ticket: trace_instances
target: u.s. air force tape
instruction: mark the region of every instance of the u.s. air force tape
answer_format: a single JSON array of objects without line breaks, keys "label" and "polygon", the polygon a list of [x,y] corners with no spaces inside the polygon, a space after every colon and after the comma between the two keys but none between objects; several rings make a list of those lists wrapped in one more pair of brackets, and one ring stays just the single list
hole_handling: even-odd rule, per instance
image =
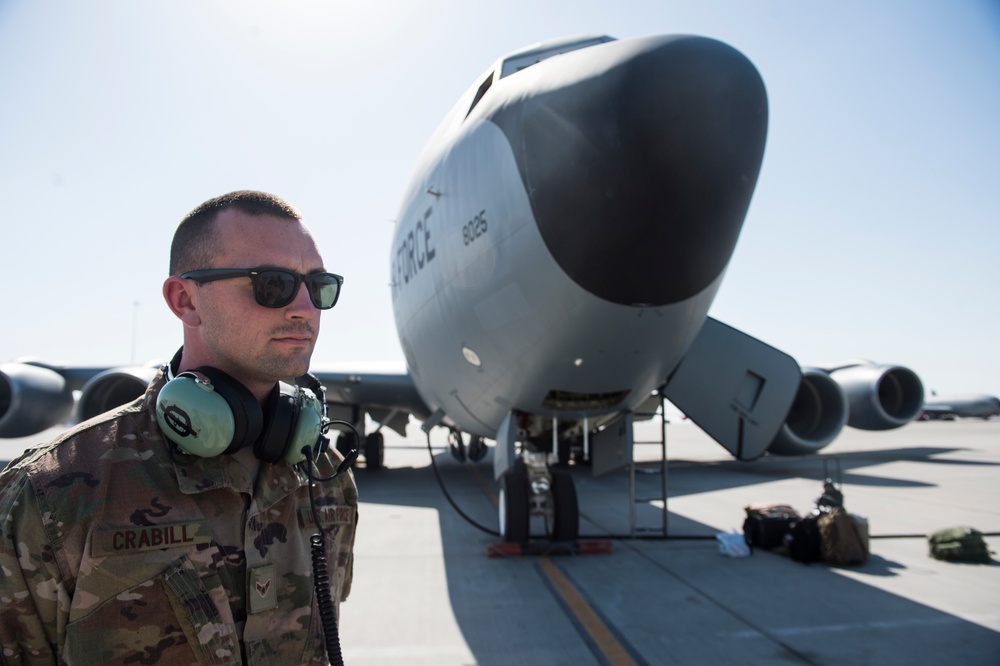
[{"label": "u.s. air force tape", "polygon": [[92,557],[122,554],[129,554],[144,551],[177,547],[187,547],[210,542],[211,536],[207,520],[193,522],[163,525],[135,527],[126,527],[96,531],[92,541]]},{"label": "u.s. air force tape", "polygon": [[[349,506],[337,505],[317,508],[315,512],[319,514],[319,520],[328,525],[332,524],[337,525],[352,524],[354,515],[354,509]],[[315,521],[313,512],[309,507],[299,509],[299,522],[302,527],[315,527]]]}]

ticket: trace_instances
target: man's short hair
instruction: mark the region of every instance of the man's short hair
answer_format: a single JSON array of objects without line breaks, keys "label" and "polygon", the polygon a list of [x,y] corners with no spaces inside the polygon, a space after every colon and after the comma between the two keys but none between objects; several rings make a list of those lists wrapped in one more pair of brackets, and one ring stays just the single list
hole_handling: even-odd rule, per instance
[{"label": "man's short hair", "polygon": [[301,215],[292,205],[279,197],[264,192],[248,190],[241,190],[222,195],[206,201],[187,214],[178,226],[171,245],[169,269],[170,275],[177,276],[187,271],[210,267],[212,261],[218,253],[214,222],[218,214],[229,209],[234,209],[251,216],[269,215],[301,222]]}]

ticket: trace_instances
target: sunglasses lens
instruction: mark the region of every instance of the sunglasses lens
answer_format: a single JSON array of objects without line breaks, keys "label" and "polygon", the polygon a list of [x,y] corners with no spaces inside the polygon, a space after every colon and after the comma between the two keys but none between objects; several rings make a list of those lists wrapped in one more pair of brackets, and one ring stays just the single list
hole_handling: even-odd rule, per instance
[{"label": "sunglasses lens", "polygon": [[266,270],[258,273],[254,282],[255,297],[258,303],[266,307],[276,308],[285,306],[292,301],[295,295],[297,280],[295,275],[286,271]]},{"label": "sunglasses lens", "polygon": [[260,305],[272,308],[286,307],[295,298],[300,279],[305,283],[312,303],[317,309],[328,309],[334,306],[339,296],[340,282],[335,275],[327,273],[311,274],[301,277],[290,271],[276,269],[256,271],[252,276],[255,298]]},{"label": "sunglasses lens", "polygon": [[340,284],[336,277],[330,274],[314,274],[305,277],[305,279],[312,302],[318,309],[327,309],[332,308],[338,299]]}]

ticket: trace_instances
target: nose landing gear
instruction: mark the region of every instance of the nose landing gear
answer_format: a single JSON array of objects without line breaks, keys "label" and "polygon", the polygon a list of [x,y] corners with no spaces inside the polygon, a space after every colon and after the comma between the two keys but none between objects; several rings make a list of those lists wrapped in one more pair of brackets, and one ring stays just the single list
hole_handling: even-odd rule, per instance
[{"label": "nose landing gear", "polygon": [[543,518],[548,538],[552,541],[575,541],[579,534],[579,512],[574,480],[567,471],[549,471],[546,453],[528,451],[501,477],[498,509],[501,536],[505,542],[524,543],[530,538],[530,516],[539,516]]}]

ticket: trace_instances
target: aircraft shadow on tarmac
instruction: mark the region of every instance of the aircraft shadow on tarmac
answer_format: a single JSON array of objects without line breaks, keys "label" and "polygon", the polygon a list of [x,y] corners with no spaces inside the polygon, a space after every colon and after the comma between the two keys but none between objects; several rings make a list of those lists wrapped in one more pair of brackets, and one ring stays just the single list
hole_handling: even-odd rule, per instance
[{"label": "aircraft shadow on tarmac", "polygon": [[[809,456],[783,457],[769,456],[756,461],[746,462],[727,460],[718,462],[690,461],[672,458],[669,462],[668,474],[675,478],[687,471],[712,474],[715,481],[707,482],[716,490],[739,485],[753,484],[784,477],[823,480],[824,474],[839,475],[843,485],[898,487],[930,487],[933,483],[873,475],[868,473],[856,473],[859,469],[887,463],[904,461],[945,465],[999,467],[998,463],[991,461],[959,460],[939,457],[970,450],[957,447],[911,447],[872,451],[817,454]],[[682,488],[671,488],[671,494],[684,492]]]},{"label": "aircraft shadow on tarmac", "polygon": [[[936,487],[932,482],[864,473],[858,470],[890,462],[911,462],[958,466],[1000,467],[994,461],[949,459],[942,456],[970,451],[960,447],[912,447],[793,457],[769,456],[756,461],[719,460],[715,461],[668,460],[666,516],[670,538],[712,538],[720,530],[671,509],[670,501],[690,495],[734,490],[782,480],[814,480],[808,495],[782,499],[802,510],[812,509],[812,501],[821,494],[823,478],[831,475],[844,490],[852,487],[920,489]],[[442,484],[437,483],[433,467],[396,467],[370,472],[362,466],[356,471],[362,502],[436,508],[452,515],[459,525],[471,522],[459,514],[464,512],[483,531],[497,529],[496,500],[491,456],[478,463],[458,463],[445,451],[435,448],[434,459]],[[562,467],[574,477],[581,514],[580,538],[606,539],[630,536],[628,472],[622,470],[594,478],[588,465]],[[663,510],[660,463],[640,462],[636,466],[634,523],[638,532],[662,532]],[[544,525],[540,518],[532,518],[532,538],[544,538]],[[733,520],[742,523],[744,502],[733,505]],[[766,496],[747,501],[774,501]],[[449,497],[459,509],[448,505]],[[844,503],[850,509],[850,495]],[[892,570],[890,563],[883,569]]]},{"label": "aircraft shadow on tarmac", "polygon": [[[783,478],[815,479],[817,483],[817,496],[825,474],[837,475],[844,486],[903,487],[933,487],[929,482],[858,473],[860,469],[891,462],[905,461],[960,466],[1000,467],[1000,462],[950,459],[941,456],[971,450],[959,447],[910,447],[906,448],[787,457],[770,456],[751,462],[733,460],[703,461],[672,459],[668,460],[668,498],[683,496],[691,492],[704,493],[763,483]],[[415,492],[422,497],[442,494],[431,469],[426,467],[395,467],[371,473],[361,465],[355,472],[360,475],[359,484],[378,491],[375,497],[362,497],[364,501],[383,503],[383,498],[391,503],[400,498],[391,489],[411,488],[405,495],[413,497]],[[436,447],[434,457],[440,472],[448,475],[448,483],[481,489],[483,484],[494,485],[492,459],[488,457],[476,465],[458,463],[447,453]],[[623,488],[627,491],[627,473],[620,471],[594,479],[588,466],[565,466],[574,477],[582,505],[590,493],[615,492]],[[645,462],[637,463],[637,492],[648,496],[651,487],[659,485],[659,462]],[[477,468],[480,480],[468,473],[462,475],[455,473],[467,465]],[[391,447],[386,446],[387,458],[392,459]]]},{"label": "aircraft shadow on tarmac", "polygon": [[[806,565],[763,551],[738,560],[720,556],[713,536],[720,530],[670,510],[670,533],[705,539],[615,540],[613,554],[551,558],[637,663],[712,663],[935,663],[943,645],[961,654],[956,661],[972,663],[986,655],[1000,656],[1000,634],[978,624],[842,574],[823,564]],[[437,508],[450,606],[467,645],[479,666],[519,663],[609,663],[587,633],[557,598],[535,557],[487,558],[486,548],[500,539],[474,529],[448,505],[430,467],[399,467],[370,472],[362,466],[355,471],[363,503]],[[818,496],[824,471],[821,455],[808,458],[765,459],[755,463],[671,461],[668,470],[669,499],[763,483],[785,477],[815,480]],[[587,467],[571,467],[580,494],[581,538],[628,530],[628,474],[617,472],[595,480]],[[494,487],[491,458],[476,464],[459,463],[438,448],[433,455],[446,490],[463,512],[486,527],[496,529],[496,509],[488,491]],[[903,459],[951,464],[998,466],[992,462],[938,460],[963,448],[916,448],[839,454],[844,484],[920,488],[929,484],[858,473],[865,466]],[[908,565],[874,553],[865,565],[851,569],[875,581],[905,575]],[[637,496],[660,484],[659,475],[637,475]],[[659,513],[649,506],[640,524]],[[537,616],[545,627],[528,629]],[[362,529],[380,529],[377,523],[367,522]],[[533,522],[533,536],[539,536],[540,522]],[[359,595],[366,584],[355,579]]]}]

